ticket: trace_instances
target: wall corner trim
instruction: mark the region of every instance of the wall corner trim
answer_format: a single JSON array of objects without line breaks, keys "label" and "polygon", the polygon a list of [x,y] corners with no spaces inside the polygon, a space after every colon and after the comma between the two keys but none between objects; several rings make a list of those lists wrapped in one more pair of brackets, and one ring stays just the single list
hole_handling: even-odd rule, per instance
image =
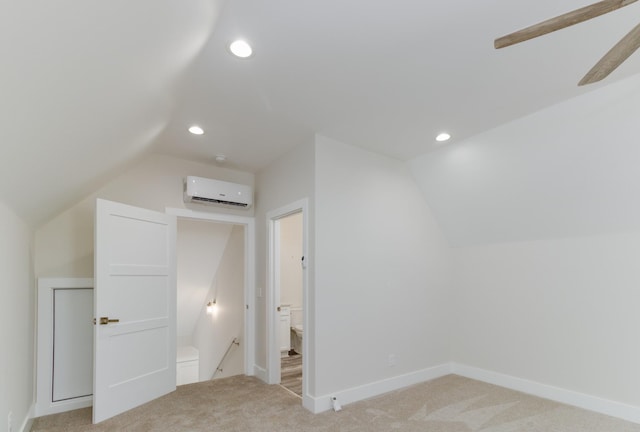
[{"label": "wall corner trim", "polygon": [[451,367],[452,373],[461,376],[496,385],[535,396],[566,404],[576,407],[640,424],[640,407],[625,404],[618,402],[557,387],[499,373],[452,362]]},{"label": "wall corner trim", "polygon": [[317,397],[308,396],[305,401],[304,407],[315,413],[327,411],[331,409],[331,402],[330,397],[334,396],[338,397],[343,405],[363,400],[412,385],[438,378],[452,373],[450,362],[440,365],[393,377],[360,386],[338,391],[325,395]]},{"label": "wall corner trim", "polygon": [[266,369],[261,367],[257,365],[254,365],[254,376],[262,381],[266,383],[268,383],[268,374]]},{"label": "wall corner trim", "polygon": [[26,417],[23,422],[19,430],[21,432],[30,432],[34,421],[35,415],[35,401],[31,406],[28,412]]}]

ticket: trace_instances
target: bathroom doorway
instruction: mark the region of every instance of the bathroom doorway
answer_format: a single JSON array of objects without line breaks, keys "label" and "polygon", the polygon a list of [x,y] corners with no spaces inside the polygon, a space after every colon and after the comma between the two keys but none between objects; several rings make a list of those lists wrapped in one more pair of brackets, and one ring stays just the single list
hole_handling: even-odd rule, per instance
[{"label": "bathroom doorway", "polygon": [[275,283],[279,288],[280,297],[279,304],[279,321],[281,385],[302,398],[302,369],[303,337],[304,333],[303,318],[304,311],[303,304],[303,227],[302,212],[298,211],[275,221],[275,234],[277,238],[274,252],[276,256]]},{"label": "bathroom doorway", "polygon": [[268,231],[268,284],[267,295],[269,332],[268,382],[272,384],[280,384],[295,394],[302,397],[303,405],[308,406],[311,399],[307,393],[308,373],[309,332],[308,301],[308,232],[308,200],[304,199],[267,213]]}]

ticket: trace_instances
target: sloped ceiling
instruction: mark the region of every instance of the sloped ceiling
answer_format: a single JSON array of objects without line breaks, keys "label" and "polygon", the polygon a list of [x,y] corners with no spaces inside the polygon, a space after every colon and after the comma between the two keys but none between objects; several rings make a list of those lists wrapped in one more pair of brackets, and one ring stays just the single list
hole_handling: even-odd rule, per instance
[{"label": "sloped ceiling", "polygon": [[409,164],[441,226],[454,247],[506,242],[534,241],[558,238],[604,235],[640,230],[640,120],[640,76],[634,76],[477,135],[463,142],[413,159]]},{"label": "sloped ceiling", "polygon": [[183,2],[148,0],[134,1],[23,1],[2,0],[0,19],[0,51],[2,58],[0,73],[0,161],[0,196],[29,222],[35,224],[95,189],[96,184],[148,150],[158,135],[170,121],[174,105],[176,85],[180,76],[199,53],[210,36],[221,5],[209,0]]},{"label": "sloped ceiling", "polygon": [[[433,137],[443,129],[453,134],[452,146],[476,135],[572,97],[589,93],[640,72],[640,54],[633,57],[603,83],[578,89],[577,80],[621,37],[638,22],[639,3],[580,25],[502,51],[493,50],[493,38],[589,3],[582,0],[513,2],[505,0],[441,2],[344,0],[306,1],[262,0],[108,1],[61,0],[54,3],[0,0],[0,59],[0,198],[34,226],[86,194],[127,164],[150,151],[212,163],[216,154],[226,154],[229,167],[255,173],[292,147],[318,133],[405,161],[438,149]],[[245,60],[233,58],[225,47],[238,36],[252,43],[255,55]],[[185,131],[194,122],[203,125],[206,134],[195,138]]]}]

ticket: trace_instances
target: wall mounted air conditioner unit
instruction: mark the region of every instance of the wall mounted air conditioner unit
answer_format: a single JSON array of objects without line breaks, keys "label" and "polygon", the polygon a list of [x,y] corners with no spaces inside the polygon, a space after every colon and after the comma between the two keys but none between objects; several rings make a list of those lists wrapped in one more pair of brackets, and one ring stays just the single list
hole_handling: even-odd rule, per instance
[{"label": "wall mounted air conditioner unit", "polygon": [[253,200],[253,192],[251,187],[246,185],[232,183],[218,180],[192,176],[187,176],[184,185],[184,199],[185,203],[198,203],[224,206],[229,207],[247,209],[251,207]]}]

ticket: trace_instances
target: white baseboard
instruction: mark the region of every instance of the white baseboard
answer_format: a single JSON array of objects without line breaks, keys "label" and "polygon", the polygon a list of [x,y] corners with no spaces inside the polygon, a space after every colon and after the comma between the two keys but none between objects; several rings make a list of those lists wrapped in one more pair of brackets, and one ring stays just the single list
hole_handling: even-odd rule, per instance
[{"label": "white baseboard", "polygon": [[60,413],[92,406],[93,402],[93,396],[87,396],[83,397],[56,402],[43,401],[41,402],[37,401],[34,410],[35,417]]},{"label": "white baseboard", "polygon": [[26,419],[22,426],[20,430],[20,432],[30,432],[33,425],[34,420],[33,418],[29,418],[27,419]]},{"label": "white baseboard", "polygon": [[454,374],[496,385],[547,399],[614,417],[640,424],[640,407],[628,405],[622,403],[593,396],[520,378],[455,363],[451,363],[451,370]]},{"label": "white baseboard", "polygon": [[34,415],[35,411],[35,404],[32,404],[26,416],[19,429],[17,430],[20,432],[30,432],[33,424]]},{"label": "white baseboard", "polygon": [[310,397],[304,398],[304,407],[314,413],[318,413],[332,409],[331,397],[336,397],[342,406],[409,386],[444,376],[451,373],[451,364],[445,364],[390,378],[368,384],[339,391],[319,397]]},{"label": "white baseboard", "polygon": [[257,378],[266,383],[268,383],[268,375],[267,370],[257,365],[254,365],[254,374]]}]

